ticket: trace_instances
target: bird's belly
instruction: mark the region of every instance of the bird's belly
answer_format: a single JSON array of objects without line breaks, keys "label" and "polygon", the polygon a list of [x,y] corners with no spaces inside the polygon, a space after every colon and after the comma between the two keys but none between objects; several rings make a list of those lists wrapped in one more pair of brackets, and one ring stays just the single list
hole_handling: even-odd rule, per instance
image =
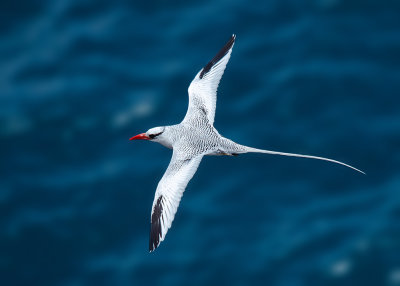
[{"label": "bird's belly", "polygon": [[237,156],[240,154],[236,153],[226,152],[226,151],[219,149],[215,150],[214,150],[210,152],[204,155],[217,156]]}]

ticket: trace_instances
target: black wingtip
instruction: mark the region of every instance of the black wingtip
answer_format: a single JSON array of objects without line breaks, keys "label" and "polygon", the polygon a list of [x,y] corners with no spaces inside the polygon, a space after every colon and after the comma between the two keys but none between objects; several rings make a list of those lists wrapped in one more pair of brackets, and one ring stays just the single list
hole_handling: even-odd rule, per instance
[{"label": "black wingtip", "polygon": [[204,75],[208,73],[212,67],[222,59],[229,51],[232,47],[235,42],[236,36],[237,35],[233,34],[232,35],[230,39],[224,46],[214,57],[203,69],[200,74],[199,77],[201,80],[204,76]]},{"label": "black wingtip", "polygon": [[159,245],[160,243],[160,239],[162,235],[161,225],[161,221],[160,221],[162,213],[163,210],[162,205],[163,196],[161,194],[158,199],[154,208],[151,218],[150,234],[149,247],[149,252],[153,252]]}]

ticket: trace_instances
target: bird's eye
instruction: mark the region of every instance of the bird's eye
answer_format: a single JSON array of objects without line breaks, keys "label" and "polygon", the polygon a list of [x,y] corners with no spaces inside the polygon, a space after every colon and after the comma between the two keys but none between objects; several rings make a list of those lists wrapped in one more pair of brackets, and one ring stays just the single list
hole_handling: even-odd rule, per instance
[{"label": "bird's eye", "polygon": [[151,134],[148,136],[152,139],[153,139],[162,133],[161,131],[160,133],[155,134]]}]

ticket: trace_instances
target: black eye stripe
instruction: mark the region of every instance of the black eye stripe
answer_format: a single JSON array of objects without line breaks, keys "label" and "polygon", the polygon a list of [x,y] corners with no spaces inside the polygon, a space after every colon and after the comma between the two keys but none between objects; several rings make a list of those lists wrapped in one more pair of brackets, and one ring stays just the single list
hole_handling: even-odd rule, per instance
[{"label": "black eye stripe", "polygon": [[160,133],[155,134],[151,134],[148,136],[152,139],[153,139],[162,133],[161,131]]}]

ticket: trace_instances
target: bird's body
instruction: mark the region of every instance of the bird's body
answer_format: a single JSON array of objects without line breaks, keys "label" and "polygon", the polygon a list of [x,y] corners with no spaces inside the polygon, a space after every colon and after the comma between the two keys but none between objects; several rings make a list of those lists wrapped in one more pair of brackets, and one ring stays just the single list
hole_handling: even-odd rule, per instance
[{"label": "bird's body", "polygon": [[171,139],[165,146],[172,149],[178,149],[184,151],[183,153],[188,156],[205,155],[239,155],[237,154],[248,152],[247,148],[221,136],[217,130],[211,125],[207,123],[199,123],[195,126],[189,122],[182,122],[180,124],[166,127],[164,132]]},{"label": "bird's body", "polygon": [[149,140],[159,143],[168,148],[173,149],[171,161],[164,175],[158,184],[152,208],[149,250],[152,251],[157,248],[171,226],[173,220],[183,193],[188,183],[195,173],[204,155],[226,155],[233,156],[250,152],[299,157],[316,159],[328,161],[343,165],[363,173],[363,172],[347,164],[327,158],[257,149],[238,144],[220,135],[213,125],[215,114],[217,87],[230,57],[236,36],[234,34],[214,58],[196,75],[189,87],[189,104],[187,113],[182,122],[176,125],[151,128],[145,133],[134,136],[131,140],[140,139]]}]

